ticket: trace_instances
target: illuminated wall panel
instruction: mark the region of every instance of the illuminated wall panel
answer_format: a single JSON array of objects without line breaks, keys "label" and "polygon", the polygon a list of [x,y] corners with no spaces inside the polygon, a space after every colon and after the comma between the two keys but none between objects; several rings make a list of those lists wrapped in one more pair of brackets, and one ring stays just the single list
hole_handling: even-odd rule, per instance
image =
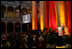
[{"label": "illuminated wall panel", "polygon": [[44,13],[45,9],[44,6],[45,8],[44,3],[44,1],[40,1],[39,4],[40,2],[40,28],[42,32],[44,28],[44,19],[45,13],[44,15],[45,11]]},{"label": "illuminated wall panel", "polygon": [[49,1],[49,27],[53,29],[57,29],[57,25],[56,12],[56,8],[55,1]]},{"label": "illuminated wall panel", "polygon": [[71,1],[65,1],[65,3],[66,13],[67,19],[66,19],[68,23],[67,22],[68,28],[68,33],[66,34],[71,35]]},{"label": "illuminated wall panel", "polygon": [[58,5],[59,10],[59,14],[60,20],[60,26],[64,25],[65,27],[65,33],[66,31],[65,35],[68,34],[68,29],[66,25],[65,18],[66,20],[65,15],[66,17],[65,12],[65,6],[64,1],[59,1],[59,5],[58,3],[59,7]]},{"label": "illuminated wall panel", "polygon": [[52,27],[53,29],[57,29],[57,21],[56,17],[57,19],[56,14],[56,8],[55,1],[52,1],[52,5],[53,3],[52,8]]},{"label": "illuminated wall panel", "polygon": [[49,30],[49,1],[46,1],[46,4],[47,8],[46,6],[47,10],[46,8],[47,12],[46,10],[47,14],[47,27]]},{"label": "illuminated wall panel", "polygon": [[58,5],[59,7],[58,3],[60,2],[56,1],[55,0],[56,8],[56,17],[57,23],[57,27],[60,27],[60,23],[59,16],[59,10]]},{"label": "illuminated wall panel", "polygon": [[44,23],[45,21],[44,25],[45,23],[45,28],[48,28],[48,23],[47,18],[48,20],[47,13],[47,1],[45,1],[45,17],[44,21],[45,19]]},{"label": "illuminated wall panel", "polygon": [[37,30],[37,12],[36,1],[32,1],[32,30]]}]

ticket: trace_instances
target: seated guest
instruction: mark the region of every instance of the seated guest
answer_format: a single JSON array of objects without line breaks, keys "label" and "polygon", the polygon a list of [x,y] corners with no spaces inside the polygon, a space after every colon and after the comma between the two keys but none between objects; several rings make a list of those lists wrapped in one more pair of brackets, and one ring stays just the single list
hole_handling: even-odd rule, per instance
[{"label": "seated guest", "polygon": [[27,39],[29,49],[30,48],[32,47],[32,36],[34,35],[30,34]]},{"label": "seated guest", "polygon": [[46,35],[48,30],[47,27],[46,29],[45,27],[43,31]]},{"label": "seated guest", "polygon": [[6,43],[6,48],[10,48],[10,42],[8,40]]},{"label": "seated guest", "polygon": [[1,42],[1,48],[4,48],[4,46]]},{"label": "seated guest", "polygon": [[65,48],[71,48],[71,45],[70,44],[66,44]]},{"label": "seated guest", "polygon": [[38,38],[34,33],[32,41],[32,47],[38,47]]},{"label": "seated guest", "polygon": [[46,38],[46,47],[44,48],[50,48],[50,44],[48,42],[48,38]]}]

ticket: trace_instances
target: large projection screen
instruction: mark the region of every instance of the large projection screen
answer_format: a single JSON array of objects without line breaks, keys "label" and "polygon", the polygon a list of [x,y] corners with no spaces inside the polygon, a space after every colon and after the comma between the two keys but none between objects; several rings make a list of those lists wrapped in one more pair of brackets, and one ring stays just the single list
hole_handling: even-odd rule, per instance
[{"label": "large projection screen", "polygon": [[30,14],[26,14],[25,16],[24,14],[22,18],[23,22],[24,23],[30,23],[31,22],[30,18]]}]

